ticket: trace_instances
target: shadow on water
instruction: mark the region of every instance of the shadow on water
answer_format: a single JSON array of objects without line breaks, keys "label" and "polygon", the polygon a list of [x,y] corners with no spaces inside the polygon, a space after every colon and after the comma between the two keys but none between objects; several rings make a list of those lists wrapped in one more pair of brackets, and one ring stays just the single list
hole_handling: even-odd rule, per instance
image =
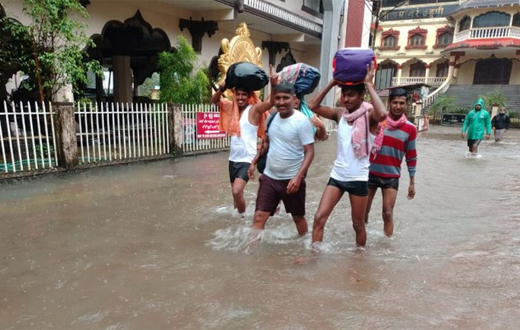
[{"label": "shadow on water", "polygon": [[[519,178],[520,131],[508,130],[503,143],[483,141],[479,149],[481,159],[466,159],[466,143],[460,137],[458,128],[433,126],[428,132],[420,133],[417,144],[419,157],[415,200],[407,201],[405,191],[409,180],[404,166],[395,213],[395,236],[387,239],[382,232],[380,193],[376,197],[368,226],[368,243],[364,250],[356,250],[348,200],[344,197],[333,212],[326,226],[324,252],[317,256],[310,252],[310,234],[299,238],[289,216],[283,212],[270,219],[259,243],[250,247],[249,236],[258,181],[251,181],[246,188],[247,213],[244,220],[234,217],[227,173],[227,152],[159,162],[97,169],[71,175],[53,175],[32,180],[0,185],[1,228],[0,233],[0,329],[385,329],[515,329],[520,321],[520,239]],[[329,175],[336,151],[336,141],[332,138],[316,145],[316,156],[307,179],[307,220],[310,226]]]}]

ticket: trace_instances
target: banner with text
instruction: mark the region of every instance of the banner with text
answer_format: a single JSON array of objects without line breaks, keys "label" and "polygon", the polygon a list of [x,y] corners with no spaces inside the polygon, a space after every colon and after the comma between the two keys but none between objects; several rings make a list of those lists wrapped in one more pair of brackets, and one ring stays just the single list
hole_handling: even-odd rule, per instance
[{"label": "banner with text", "polygon": [[204,112],[197,112],[197,139],[207,139],[222,138],[226,137],[225,131],[219,130],[220,113]]}]

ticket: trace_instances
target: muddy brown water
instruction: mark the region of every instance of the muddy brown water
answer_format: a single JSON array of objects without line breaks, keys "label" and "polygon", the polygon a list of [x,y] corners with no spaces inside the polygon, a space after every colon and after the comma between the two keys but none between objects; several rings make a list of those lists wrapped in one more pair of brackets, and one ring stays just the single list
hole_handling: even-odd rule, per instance
[{"label": "muddy brown water", "polygon": [[[0,329],[413,329],[517,329],[520,321],[520,130],[507,131],[503,144],[485,140],[478,151],[484,156],[479,159],[467,159],[465,142],[459,137],[459,128],[434,126],[418,136],[419,158],[415,200],[406,200],[407,174],[405,167],[395,213],[395,237],[383,236],[379,193],[376,198],[369,223],[367,249],[356,251],[347,198],[343,199],[331,216],[325,230],[325,253],[301,265],[294,260],[309,255],[310,236],[298,238],[290,217],[283,212],[269,220],[261,243],[253,249],[247,248],[247,236],[252,217],[257,180],[245,187],[248,209],[245,221],[233,218],[227,173],[227,152],[160,162],[94,169],[79,174],[62,174],[0,184]],[[333,137],[316,145],[316,157],[308,176],[308,221],[310,226],[335,156],[336,142]]]}]

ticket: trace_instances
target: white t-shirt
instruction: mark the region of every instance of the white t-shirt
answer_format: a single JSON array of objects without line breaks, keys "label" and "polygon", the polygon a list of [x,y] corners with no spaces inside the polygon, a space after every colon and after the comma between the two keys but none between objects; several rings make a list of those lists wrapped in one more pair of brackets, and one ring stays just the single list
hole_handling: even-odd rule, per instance
[{"label": "white t-shirt", "polygon": [[271,116],[275,115],[268,129],[269,147],[267,157],[266,167],[264,174],[273,179],[280,180],[289,180],[295,177],[303,164],[304,154],[304,150],[303,146],[314,143],[314,134],[312,126],[308,118],[299,111],[295,110],[293,114],[287,118],[281,118],[278,113],[272,114]]},{"label": "white t-shirt", "polygon": [[[368,155],[360,159],[355,155],[352,143],[352,138],[354,130],[354,126],[347,123],[346,119],[342,116],[338,125],[337,133],[338,137],[337,157],[334,164],[330,177],[336,180],[344,182],[355,181],[368,181],[369,169],[370,163]],[[371,150],[373,144],[375,139],[375,136],[369,132],[368,143],[369,143],[368,150]]]},{"label": "white t-shirt", "polygon": [[239,121],[240,131],[240,136],[232,136],[230,143],[230,151],[229,160],[235,162],[242,162],[251,163],[257,153],[257,136],[258,126],[252,125],[249,121],[249,112],[253,105],[249,105],[242,113]]}]

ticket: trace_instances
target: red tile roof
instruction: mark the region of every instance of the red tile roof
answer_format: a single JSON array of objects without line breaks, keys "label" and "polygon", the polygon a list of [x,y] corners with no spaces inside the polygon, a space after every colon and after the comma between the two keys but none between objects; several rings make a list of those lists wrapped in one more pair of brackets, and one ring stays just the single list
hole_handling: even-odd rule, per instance
[{"label": "red tile roof", "polygon": [[471,39],[462,41],[448,45],[442,52],[465,48],[488,49],[497,49],[505,47],[511,47],[520,48],[520,39],[514,38],[491,38],[487,39]]}]

